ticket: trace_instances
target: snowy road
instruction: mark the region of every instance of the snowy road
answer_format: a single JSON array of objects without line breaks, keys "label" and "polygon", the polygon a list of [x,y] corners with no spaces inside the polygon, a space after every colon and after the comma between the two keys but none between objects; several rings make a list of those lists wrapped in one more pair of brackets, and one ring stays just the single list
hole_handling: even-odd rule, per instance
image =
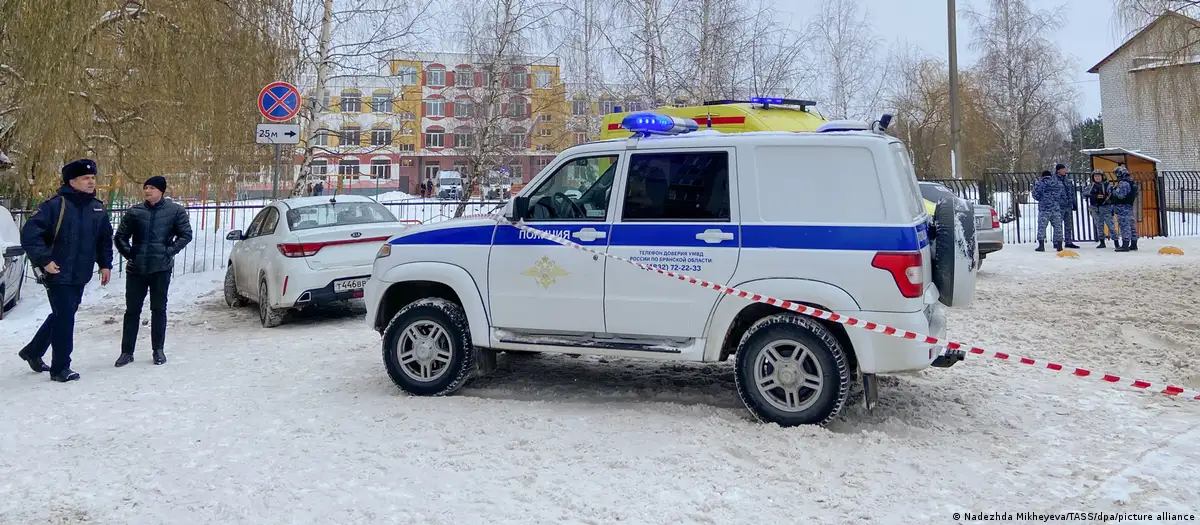
[{"label": "snowy road", "polygon": [[[82,313],[74,363],[83,380],[63,386],[30,372],[14,355],[48,309],[34,292],[0,327],[4,353],[0,375],[0,523],[492,524],[591,523],[953,523],[953,512],[1200,512],[1200,404],[1126,391],[1101,383],[1002,362],[972,359],[950,369],[884,379],[880,406],[871,414],[856,404],[828,428],[783,429],[751,422],[735,394],[731,364],[697,366],[550,356],[501,359],[501,370],[450,398],[406,398],[390,383],[381,364],[378,337],[361,323],[362,310],[327,311],[272,330],[260,329],[253,309],[230,310],[220,302],[217,273],[180,276],[173,290],[167,366],[148,364],[148,328],[144,328],[137,363],[122,369],[111,368],[118,351],[122,283],[88,293]],[[951,338],[990,349],[1200,388],[1199,240],[1172,240],[1189,254],[1173,258],[1155,255],[1159,242],[1145,241],[1139,253],[1121,254],[1084,247],[1080,260],[1062,260],[1017,244],[986,260],[975,307],[951,315]]]}]

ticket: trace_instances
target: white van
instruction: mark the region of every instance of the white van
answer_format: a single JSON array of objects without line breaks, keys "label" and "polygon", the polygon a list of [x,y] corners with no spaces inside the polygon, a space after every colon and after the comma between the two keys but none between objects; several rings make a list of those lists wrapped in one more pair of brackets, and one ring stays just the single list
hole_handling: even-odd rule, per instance
[{"label": "white van", "polygon": [[[963,358],[961,351],[940,355],[937,347],[807,316],[638,268],[618,258],[751,292],[942,339],[946,330],[946,306],[967,306],[973,301],[976,240],[971,211],[946,200],[932,219],[926,211],[908,153],[902,142],[881,132],[886,124],[833,122],[816,132],[759,132],[730,134],[697,130],[695,121],[640,112],[626,117],[624,128],[639,131],[631,138],[588,143],[565,150],[506,206],[502,222],[491,218],[458,219],[414,227],[392,239],[381,249],[365,291],[368,324],[382,334],[386,371],[401,389],[421,396],[454,392],[471,376],[492,370],[497,352],[547,352],[650,359],[714,362],[735,357],[737,389],[747,408],[762,420],[786,425],[827,423],[843,409],[852,382],[862,381],[869,406],[877,397],[876,375],[950,366]],[[549,241],[509,224],[515,221],[583,246],[588,252]]]}]

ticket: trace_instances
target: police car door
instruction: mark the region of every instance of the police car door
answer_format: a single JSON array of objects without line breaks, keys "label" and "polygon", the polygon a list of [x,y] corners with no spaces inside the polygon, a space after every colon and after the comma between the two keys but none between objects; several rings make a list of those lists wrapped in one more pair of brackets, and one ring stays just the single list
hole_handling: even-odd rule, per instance
[{"label": "police car door", "polygon": [[[537,331],[604,332],[604,270],[607,259],[542,239],[510,226],[501,226],[495,231],[488,268],[489,299],[493,325],[498,328]],[[612,186],[619,169],[622,155],[617,153],[591,153],[573,157],[549,170],[550,175],[533,183],[536,187],[530,196],[525,222],[530,227],[565,238],[603,253],[608,243],[611,221]]]},{"label": "police car door", "polygon": [[[737,207],[735,150],[731,148],[708,148],[682,151],[677,148],[668,151],[638,150],[629,153],[627,174],[619,188],[622,197],[609,245],[610,254],[651,266],[721,284],[729,284],[738,263],[741,239]],[[702,337],[710,313],[720,293],[615,261],[610,261],[606,269],[605,308],[607,330],[613,334],[691,337]]]}]

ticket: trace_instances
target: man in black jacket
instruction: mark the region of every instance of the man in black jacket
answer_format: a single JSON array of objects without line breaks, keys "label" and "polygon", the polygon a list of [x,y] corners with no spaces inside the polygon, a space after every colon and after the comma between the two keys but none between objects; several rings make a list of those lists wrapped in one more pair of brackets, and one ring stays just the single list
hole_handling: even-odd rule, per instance
[{"label": "man in black jacket", "polygon": [[127,261],[126,293],[127,309],[124,318],[121,354],[115,363],[116,368],[132,363],[139,326],[141,312],[148,291],[150,296],[151,318],[151,341],[154,364],[160,365],[166,362],[164,350],[166,325],[166,308],[168,289],[173,268],[174,256],[192,241],[193,235],[186,209],[164,198],[166,179],[155,175],[146,181],[143,188],[145,201],[130,208],[122,217],[115,236],[116,248]]},{"label": "man in black jacket", "polygon": [[[63,185],[56,196],[42,203],[21,229],[21,244],[34,267],[45,273],[44,281],[52,311],[31,341],[17,354],[36,372],[49,372],[52,380],[62,382],[78,380],[81,376],[70,369],[75,318],[86,284],[91,280],[95,266],[99,265],[101,285],[107,285],[111,277],[113,231],[107,210],[95,196],[96,163],[89,159],[81,159],[63,166],[62,171]],[[43,361],[46,351],[53,347],[51,366],[47,367]]]}]

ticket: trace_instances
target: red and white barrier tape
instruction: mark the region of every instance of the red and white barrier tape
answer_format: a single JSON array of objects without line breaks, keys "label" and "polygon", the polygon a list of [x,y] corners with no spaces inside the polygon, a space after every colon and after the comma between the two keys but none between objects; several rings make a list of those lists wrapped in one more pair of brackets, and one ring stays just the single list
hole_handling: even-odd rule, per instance
[{"label": "red and white barrier tape", "polygon": [[1077,377],[1090,377],[1109,383],[1191,400],[1200,400],[1200,391],[1190,390],[1179,386],[1158,384],[1138,379],[1123,378],[1112,374],[1094,372],[1088,369],[996,352],[952,341],[947,341],[921,334],[844,316],[793,302],[756,294],[694,278],[689,276],[652,267],[620,257],[588,248],[561,237],[538,230],[521,223],[512,223],[498,215],[490,214],[485,216],[494,218],[500,223],[507,224],[549,241],[596,255],[627,263],[643,270],[660,274],[730,295],[734,295],[751,301],[774,306],[806,315],[890,336],[921,342],[951,350],[961,350],[970,355],[995,358],[1008,362],[1029,365],[1070,374]]}]

